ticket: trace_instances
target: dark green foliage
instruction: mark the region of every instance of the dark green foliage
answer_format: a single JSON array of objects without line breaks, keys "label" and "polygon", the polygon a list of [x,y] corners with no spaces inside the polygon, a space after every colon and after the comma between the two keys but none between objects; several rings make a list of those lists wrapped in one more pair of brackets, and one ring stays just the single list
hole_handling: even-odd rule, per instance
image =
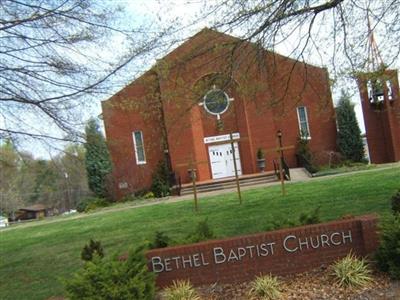
[{"label": "dark green foliage", "polygon": [[207,218],[198,223],[196,227],[194,232],[190,234],[187,238],[188,243],[194,243],[211,239],[215,238],[215,236],[212,229],[211,229],[208,224],[208,220]]},{"label": "dark green foliage", "polygon": [[317,166],[313,164],[313,156],[309,147],[309,140],[305,137],[300,136],[297,141],[296,154],[298,161],[299,165],[305,168],[311,173],[316,173],[318,170]]},{"label": "dark green foliage", "polygon": [[82,200],[77,204],[76,209],[79,212],[84,212],[88,204],[87,199],[87,198]]},{"label": "dark green foliage", "polygon": [[378,265],[382,271],[387,272],[392,279],[400,279],[400,215],[399,214],[387,216],[381,220],[380,227],[380,245],[376,255],[376,258]]},{"label": "dark green foliage", "polygon": [[155,171],[153,174],[151,189],[151,190],[156,198],[164,197],[169,195],[170,193],[169,178],[169,172],[168,167],[165,161],[163,160],[159,162]]},{"label": "dark green foliage", "polygon": [[121,203],[127,202],[131,202],[139,199],[141,198],[134,196],[136,195],[131,194],[130,195],[126,195],[119,200],[119,202],[123,202]]},{"label": "dark green foliage", "polygon": [[265,159],[265,153],[263,149],[262,148],[258,148],[256,155],[257,155],[257,159]]},{"label": "dark green foliage", "polygon": [[316,224],[321,223],[320,212],[320,207],[318,207],[316,208],[310,212],[305,213],[301,213],[299,217],[299,221],[301,225],[305,225]]},{"label": "dark green foliage", "polygon": [[270,222],[266,225],[264,230],[269,231],[277,230],[279,229],[295,227],[300,225],[296,220],[286,219],[276,219]]},{"label": "dark green foliage", "polygon": [[320,207],[318,207],[307,213],[301,213],[298,218],[299,219],[292,218],[294,219],[284,218],[276,218],[265,226],[265,230],[268,231],[276,230],[284,228],[289,228],[304,225],[317,224],[322,222],[322,221],[320,217]]},{"label": "dark green foliage", "polygon": [[129,253],[127,260],[122,260],[115,258],[111,260],[95,258],[93,260],[86,263],[82,270],[78,271],[71,279],[67,281],[65,285],[68,299],[74,300],[77,299],[89,299],[126,300],[130,299],[145,300],[153,300],[155,297],[155,275],[147,270],[147,262],[144,253],[144,248],[141,247]]},{"label": "dark green foliage", "polygon": [[150,244],[150,248],[153,249],[164,248],[168,246],[171,242],[171,240],[167,234],[161,231],[156,231],[155,234],[153,241]]},{"label": "dark green foliage", "polygon": [[336,112],[338,128],[338,134],[337,141],[338,147],[340,151],[346,159],[356,162],[361,162],[365,160],[364,153],[364,148],[361,136],[361,132],[357,122],[356,115],[354,111],[354,106],[351,102],[350,97],[343,89],[342,94],[337,107]]},{"label": "dark green foliage", "polygon": [[60,175],[56,173],[50,162],[45,160],[39,160],[33,163],[33,167],[36,171],[35,181],[33,191],[29,200],[32,203],[41,202],[48,203],[50,199],[48,199],[50,194],[55,192],[59,188],[56,184],[57,180]]},{"label": "dark green foliage", "polygon": [[96,255],[101,258],[105,257],[104,256],[104,251],[100,241],[97,241],[90,239],[89,243],[83,247],[81,254],[81,259],[85,261],[91,261],[94,257]]},{"label": "dark green foliage", "polygon": [[105,198],[109,196],[107,189],[107,175],[111,173],[112,167],[109,154],[104,137],[100,130],[99,126],[96,120],[92,118],[88,122],[85,129],[86,138],[85,149],[86,149],[85,162],[87,173],[89,189],[98,197]]},{"label": "dark green foliage", "polygon": [[110,204],[106,199],[102,198],[92,198],[92,201],[88,202],[88,204],[85,209],[85,212],[87,212],[100,208],[106,207],[110,205]]},{"label": "dark green foliage", "polygon": [[400,188],[396,194],[392,196],[391,201],[392,210],[394,214],[396,214],[400,215]]}]

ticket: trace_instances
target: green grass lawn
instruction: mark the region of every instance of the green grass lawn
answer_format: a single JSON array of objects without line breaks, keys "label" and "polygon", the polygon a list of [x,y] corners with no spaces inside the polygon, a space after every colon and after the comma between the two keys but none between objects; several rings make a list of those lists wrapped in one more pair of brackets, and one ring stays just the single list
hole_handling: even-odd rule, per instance
[{"label": "green grass lawn", "polygon": [[279,185],[243,191],[243,203],[240,207],[235,193],[199,199],[200,213],[193,213],[193,201],[187,201],[114,211],[102,211],[79,218],[63,218],[56,222],[39,221],[36,225],[28,224],[0,231],[0,299],[46,299],[52,296],[63,295],[62,279],[67,278],[81,267],[80,252],[84,244],[91,238],[101,240],[107,256],[125,252],[129,248],[152,236],[157,229],[163,231],[175,239],[181,239],[191,232],[198,221],[208,217],[208,222],[218,237],[223,237],[263,231],[272,220],[279,218],[297,218],[300,213],[310,211],[317,206],[321,206],[321,216],[323,220],[333,220],[347,214],[359,215],[373,212],[384,213],[389,211],[390,198],[400,187],[400,169],[398,165],[388,169],[377,169],[329,178],[315,179],[310,182],[287,184],[287,196],[282,198]]}]

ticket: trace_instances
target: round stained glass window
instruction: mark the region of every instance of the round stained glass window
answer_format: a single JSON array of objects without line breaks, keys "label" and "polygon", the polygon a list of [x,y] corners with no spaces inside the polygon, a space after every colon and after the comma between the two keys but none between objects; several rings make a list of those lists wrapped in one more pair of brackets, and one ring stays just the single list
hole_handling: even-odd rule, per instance
[{"label": "round stained glass window", "polygon": [[223,91],[219,89],[213,89],[209,91],[208,91],[204,97],[204,106],[207,112],[214,115],[219,115],[223,113],[228,109],[229,105],[229,98],[227,94]]}]

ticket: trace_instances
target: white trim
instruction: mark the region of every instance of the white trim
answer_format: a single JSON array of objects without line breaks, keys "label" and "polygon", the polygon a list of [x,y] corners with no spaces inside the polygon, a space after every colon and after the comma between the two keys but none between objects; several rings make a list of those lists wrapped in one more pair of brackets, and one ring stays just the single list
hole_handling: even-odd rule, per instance
[{"label": "white trim", "polygon": [[[307,107],[305,106],[300,106],[296,108],[297,115],[298,119],[299,131],[300,137],[303,139],[311,139],[311,136],[309,122],[308,118]],[[299,111],[300,108],[304,108],[304,110],[306,122],[307,129],[308,133],[307,137],[305,137],[301,136],[302,130],[301,124],[301,120],[300,116]]]},{"label": "white trim", "polygon": [[[137,165],[141,165],[146,164],[146,158],[144,145],[143,132],[139,130],[135,130],[137,131],[133,131],[132,134],[134,146],[134,150],[136,162]],[[138,157],[137,148],[136,140],[135,135],[136,132],[139,132],[140,134],[141,139],[141,143],[143,150],[143,152],[144,160],[139,161]]]},{"label": "white trim", "polygon": [[[224,141],[229,141],[230,139],[230,134],[225,134],[227,135],[222,135],[214,136],[204,137],[204,143],[206,144],[219,142]],[[240,133],[238,132],[234,133],[232,135],[233,140],[234,139],[239,139],[240,137]]]}]

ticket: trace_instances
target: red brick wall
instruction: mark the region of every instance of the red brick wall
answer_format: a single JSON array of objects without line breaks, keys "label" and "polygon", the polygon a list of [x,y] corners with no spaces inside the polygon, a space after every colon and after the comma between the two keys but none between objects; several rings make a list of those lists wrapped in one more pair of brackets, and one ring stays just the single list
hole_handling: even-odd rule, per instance
[{"label": "red brick wall", "polygon": [[[333,151],[336,147],[336,135],[335,116],[326,69],[304,64],[263,50],[264,64],[254,60],[256,56],[254,45],[247,43],[240,45],[231,65],[229,59],[233,43],[238,43],[236,38],[205,29],[165,57],[150,71],[103,104],[103,108],[107,137],[115,169],[116,181],[128,181],[132,190],[144,188],[149,186],[156,162],[162,157],[160,122],[164,122],[156,112],[152,112],[146,98],[161,97],[172,168],[181,178],[183,184],[190,181],[187,171],[190,160],[200,162],[196,166],[199,181],[211,179],[211,168],[208,162],[208,146],[203,141],[203,137],[239,132],[243,139],[239,143],[239,148],[243,174],[257,173],[256,162],[256,153],[258,148],[271,149],[277,146],[276,133],[278,129],[283,130],[283,144],[296,146],[299,133],[299,128],[296,108],[304,104],[307,108],[311,134],[310,147],[313,152]],[[224,88],[234,100],[230,105],[229,110],[220,117],[224,125],[224,130],[217,130],[216,117],[208,114],[198,104],[205,93],[211,86],[198,90],[199,83],[208,76],[215,73],[223,74],[232,80]],[[133,155],[131,131],[135,128],[143,128],[148,164],[136,166]],[[290,167],[296,167],[295,150],[285,151],[285,157]],[[132,103],[134,108],[128,111],[110,107],[124,100]],[[273,170],[272,160],[278,158],[276,152],[268,152],[266,156],[266,170]],[[144,119],[142,109],[148,117]],[[155,92],[153,86],[160,87]]]},{"label": "red brick wall", "polygon": [[[280,230],[226,239],[209,241],[190,245],[151,250],[147,254],[149,270],[153,269],[153,261],[156,270],[169,269],[157,273],[157,285],[161,287],[171,284],[173,280],[184,279],[189,279],[194,285],[207,284],[218,282],[227,283],[239,282],[253,279],[257,275],[266,274],[284,275],[307,271],[323,265],[327,266],[339,258],[346,256],[351,251],[357,255],[365,256],[375,251],[378,245],[377,225],[377,217],[373,215],[367,215],[352,219]],[[300,241],[304,244],[300,250]],[[222,262],[224,258],[222,252],[225,256],[226,261]],[[308,242],[308,249],[306,243],[306,237]],[[283,243],[289,251],[285,250]],[[232,249],[235,254],[230,254]],[[317,242],[319,236],[319,247]]]},{"label": "red brick wall", "polygon": [[[228,62],[227,47],[220,47],[212,51],[206,51],[214,44],[228,44],[233,38],[211,32],[206,32],[196,36],[190,40],[190,46],[185,44],[163,59],[163,65],[168,67],[167,75],[162,79],[161,92],[166,95],[164,108],[169,130],[168,138],[170,142],[173,169],[177,169],[184,183],[189,181],[186,169],[181,167],[191,157],[196,161],[203,162],[208,159],[208,145],[203,144],[203,137],[239,132],[245,140],[239,142],[242,169],[244,174],[257,173],[255,155],[258,148],[271,149],[277,146],[276,133],[279,128],[283,131],[283,144],[296,146],[299,133],[299,127],[296,107],[303,105],[307,107],[311,134],[310,147],[314,153],[336,151],[336,131],[335,116],[330,89],[327,70],[309,65],[303,64],[279,55],[265,52],[266,70],[252,60],[254,48],[250,45],[243,45],[236,60],[241,62],[241,66],[236,66],[232,74],[233,80],[224,88],[234,100],[228,111],[220,116],[225,128],[218,132],[216,125],[216,117],[206,113],[202,107],[197,107],[202,98],[192,90],[202,79],[214,73],[224,73]],[[210,165],[198,165],[198,180],[211,179]],[[286,152],[285,157],[290,167],[296,167],[295,149]],[[267,170],[273,170],[272,160],[277,158],[277,154],[270,151],[267,155]],[[204,89],[202,96],[208,90]]]},{"label": "red brick wall", "polygon": [[[152,175],[158,163],[163,156],[162,141],[162,132],[160,128],[161,117],[157,106],[159,105],[156,97],[157,83],[156,78],[153,74],[149,72],[122,90],[107,101],[102,102],[103,117],[104,121],[108,148],[110,152],[113,164],[113,176],[115,188],[115,194],[117,198],[130,193],[150,186]],[[136,162],[132,132],[141,130],[143,134],[146,160],[146,164],[137,164]],[[121,189],[117,186],[122,182],[126,182],[129,187]]]}]

